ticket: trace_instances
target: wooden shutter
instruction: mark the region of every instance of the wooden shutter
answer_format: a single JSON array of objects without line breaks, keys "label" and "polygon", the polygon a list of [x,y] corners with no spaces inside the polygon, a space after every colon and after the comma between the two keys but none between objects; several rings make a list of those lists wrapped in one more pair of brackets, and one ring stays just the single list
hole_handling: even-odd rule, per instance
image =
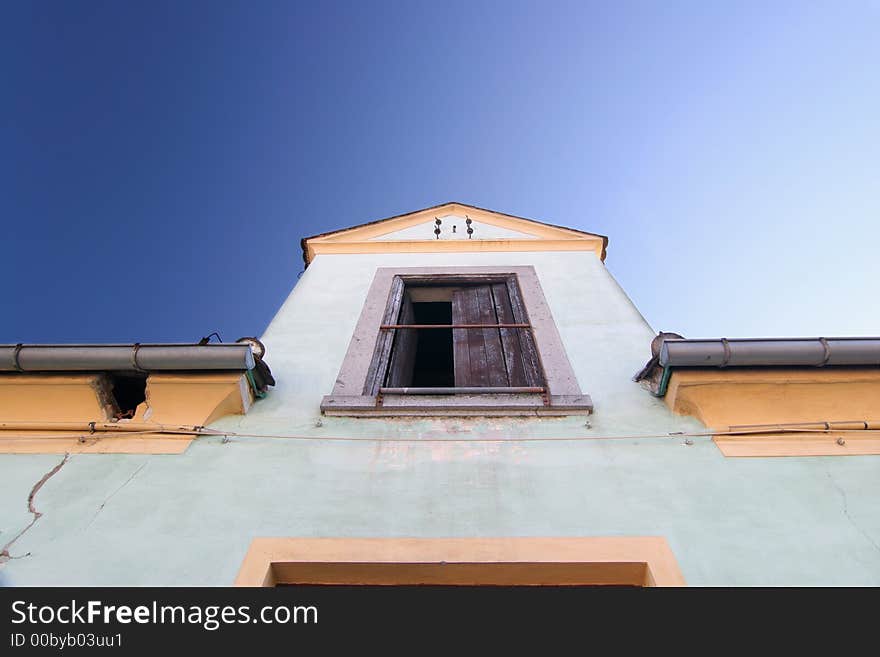
[{"label": "wooden shutter", "polygon": [[[518,339],[519,353],[519,361],[523,364],[525,380],[525,385],[531,387],[541,387],[546,385],[542,367],[540,359],[531,330],[514,330]],[[517,323],[530,323],[529,318],[515,279],[509,279],[507,283],[503,285],[507,300],[512,310],[513,321]],[[516,351],[516,340],[511,339],[511,353]]]},{"label": "wooden shutter", "polygon": [[[501,328],[500,334],[509,386],[514,387],[536,386],[540,384],[530,382],[526,375],[523,360],[523,352],[520,337],[521,329]],[[498,323],[517,323],[512,307],[506,283],[496,283],[491,286],[493,302]]]},{"label": "wooden shutter", "polygon": [[[544,386],[541,365],[531,334],[527,329],[502,328],[498,329],[453,329],[455,385],[459,387],[535,387]],[[464,287],[454,290],[452,298],[452,320],[454,324],[507,324],[528,322],[524,307],[517,295],[511,294],[507,282]]]},{"label": "wooden shutter", "polygon": [[[387,378],[387,386],[392,387],[403,387],[412,385],[413,375],[418,337],[418,329],[396,329]],[[398,324],[415,324],[413,305],[408,294],[403,297]]]},{"label": "wooden shutter", "polygon": [[[453,329],[453,339],[455,382],[456,387],[473,387],[508,386],[509,382],[502,343],[499,329]],[[452,301],[452,316],[453,324],[497,324],[498,320],[492,294],[492,285],[476,285],[453,290]]]},{"label": "wooden shutter", "polygon": [[[390,361],[392,348],[396,330],[380,330],[377,337],[374,355],[369,367],[363,391],[363,395],[376,395],[384,384]],[[392,282],[388,303],[382,318],[382,324],[394,324],[399,315],[404,296],[405,287],[401,277],[395,276]]]}]

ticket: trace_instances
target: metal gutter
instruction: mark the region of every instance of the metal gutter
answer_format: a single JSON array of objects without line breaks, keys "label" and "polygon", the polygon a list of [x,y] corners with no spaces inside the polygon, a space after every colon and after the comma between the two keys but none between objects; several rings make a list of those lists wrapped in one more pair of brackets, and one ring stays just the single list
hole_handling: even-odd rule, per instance
[{"label": "metal gutter", "polygon": [[249,344],[216,344],[204,345],[182,344],[140,344],[118,345],[105,344],[81,345],[19,345],[0,345],[0,372],[60,372],[83,371],[122,371],[139,372],[205,370],[248,371],[255,367],[255,359]]},{"label": "metal gutter", "polygon": [[659,355],[659,365],[665,368],[676,367],[779,367],[880,366],[880,338],[874,337],[858,338],[821,338],[724,339],[667,339],[663,341]]}]

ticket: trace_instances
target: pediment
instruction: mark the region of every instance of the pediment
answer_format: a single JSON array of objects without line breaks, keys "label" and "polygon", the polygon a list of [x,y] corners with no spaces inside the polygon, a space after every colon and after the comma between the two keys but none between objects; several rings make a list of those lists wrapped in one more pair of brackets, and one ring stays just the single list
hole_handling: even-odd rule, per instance
[{"label": "pediment", "polygon": [[[317,253],[358,253],[384,251],[389,252],[517,251],[595,251],[603,260],[608,240],[604,236],[484,209],[456,202],[445,204],[302,239],[303,255],[307,265]],[[439,227],[439,236],[434,230]]]}]

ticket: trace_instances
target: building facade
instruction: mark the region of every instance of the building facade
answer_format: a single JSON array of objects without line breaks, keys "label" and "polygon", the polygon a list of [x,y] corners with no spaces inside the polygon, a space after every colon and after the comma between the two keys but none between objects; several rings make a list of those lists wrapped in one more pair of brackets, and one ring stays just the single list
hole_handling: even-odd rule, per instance
[{"label": "building facade", "polygon": [[454,202],[302,240],[306,269],[259,341],[221,345],[84,347],[9,345],[0,358],[0,581],[8,585],[242,585],[313,582],[701,585],[880,585],[880,341],[872,339],[686,340],[668,333],[658,337],[604,266],[607,238]]}]

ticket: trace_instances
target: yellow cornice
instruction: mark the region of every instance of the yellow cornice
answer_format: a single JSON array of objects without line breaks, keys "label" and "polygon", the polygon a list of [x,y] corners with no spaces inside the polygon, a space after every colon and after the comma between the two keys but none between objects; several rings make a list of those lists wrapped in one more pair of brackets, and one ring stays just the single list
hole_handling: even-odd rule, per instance
[{"label": "yellow cornice", "polygon": [[495,239],[489,240],[422,241],[418,240],[327,242],[313,242],[308,244],[308,260],[311,261],[316,255],[325,254],[407,253],[460,253],[483,252],[528,252],[591,251],[602,258],[602,242],[598,240],[523,240]]},{"label": "yellow cornice", "polygon": [[96,374],[65,375],[43,374],[3,374],[0,378],[0,453],[136,453],[169,454],[184,452],[195,435],[165,431],[170,428],[204,426],[225,415],[246,413],[254,399],[245,376],[240,373],[153,373],[147,377],[144,402],[139,405],[133,418],[116,420],[111,417],[102,377]]},{"label": "yellow cornice", "polygon": [[[880,370],[875,368],[838,367],[834,368],[742,368],[673,370],[664,401],[675,413],[693,416],[718,433],[713,440],[725,456],[799,456],[880,454],[880,433],[875,429],[880,419]],[[752,429],[739,430],[745,425],[768,428],[760,433]]]}]

